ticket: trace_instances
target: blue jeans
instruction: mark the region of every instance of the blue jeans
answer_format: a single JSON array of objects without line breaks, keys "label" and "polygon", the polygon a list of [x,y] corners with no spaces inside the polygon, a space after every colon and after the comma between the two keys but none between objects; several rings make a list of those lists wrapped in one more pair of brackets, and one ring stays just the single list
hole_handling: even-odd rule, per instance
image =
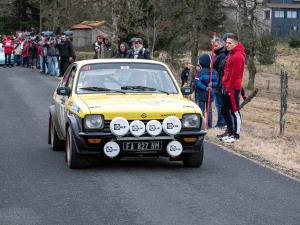
[{"label": "blue jeans", "polygon": [[55,56],[48,56],[47,58],[48,66],[48,70],[50,75],[55,75],[57,74],[57,70],[58,66],[57,57]]},{"label": "blue jeans", "polygon": [[17,64],[17,66],[20,66],[22,64],[21,55],[15,55],[15,61]]},{"label": "blue jeans", "polygon": [[5,53],[5,65],[11,65],[11,54],[9,53]]},{"label": "blue jeans", "polygon": [[41,71],[43,70],[43,56],[39,56],[40,72]]},{"label": "blue jeans", "polygon": [[218,117],[216,127],[224,127],[226,125],[225,120],[222,114],[221,107],[222,106],[221,101],[221,97],[220,99],[221,94],[216,92],[215,95],[215,103],[217,111]]},{"label": "blue jeans", "polygon": [[[207,117],[206,116],[206,114],[205,114],[207,106],[207,101],[202,101],[198,100],[198,104],[203,114],[203,116]],[[213,119],[212,110],[212,103],[210,103],[209,115],[208,122],[208,128],[212,128],[212,117]]]},{"label": "blue jeans", "polygon": [[43,56],[39,56],[39,60],[40,70],[41,72],[46,73],[47,71],[47,65],[45,61],[44,63],[45,59],[44,61],[45,57]]}]

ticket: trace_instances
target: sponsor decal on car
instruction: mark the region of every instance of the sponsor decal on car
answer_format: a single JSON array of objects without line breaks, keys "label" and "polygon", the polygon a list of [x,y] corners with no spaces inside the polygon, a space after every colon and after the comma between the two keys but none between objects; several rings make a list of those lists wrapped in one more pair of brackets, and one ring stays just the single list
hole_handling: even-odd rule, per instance
[{"label": "sponsor decal on car", "polygon": [[149,101],[143,102],[146,104],[154,106],[161,105],[161,104],[170,103],[171,101],[172,100],[158,99],[160,100]]},{"label": "sponsor decal on car", "polygon": [[74,112],[79,113],[80,112],[80,108],[79,107],[76,103],[77,102],[71,102],[71,106],[70,110]]}]

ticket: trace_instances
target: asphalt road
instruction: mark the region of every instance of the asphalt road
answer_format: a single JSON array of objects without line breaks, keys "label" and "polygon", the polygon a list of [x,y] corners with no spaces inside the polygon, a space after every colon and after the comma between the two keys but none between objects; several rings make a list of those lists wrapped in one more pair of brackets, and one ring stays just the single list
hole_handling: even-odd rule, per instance
[{"label": "asphalt road", "polygon": [[51,98],[58,81],[55,77],[46,76],[22,67],[5,68],[0,67],[0,212],[0,225],[36,225],[61,224],[65,225],[122,224],[172,225],[219,224],[225,225],[258,224],[300,224],[300,183],[245,159],[232,154],[206,142],[204,162],[201,168],[197,169],[184,168],[181,162],[170,162],[166,160],[150,161],[123,161],[82,170],[70,170],[64,163],[64,152],[53,152],[47,142],[48,118],[48,109],[51,103]]}]

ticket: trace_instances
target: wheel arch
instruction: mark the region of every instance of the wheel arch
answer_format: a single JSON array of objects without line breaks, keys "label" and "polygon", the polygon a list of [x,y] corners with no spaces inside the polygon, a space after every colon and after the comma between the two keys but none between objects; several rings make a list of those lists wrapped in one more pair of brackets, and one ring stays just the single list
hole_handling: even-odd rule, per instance
[{"label": "wheel arch", "polygon": [[[60,140],[64,140],[65,138],[65,137],[62,132],[59,125],[57,114],[55,107],[55,105],[51,105],[53,106],[50,106],[49,115],[50,113],[49,117],[50,115],[49,124],[49,132],[50,130],[50,119],[51,119],[53,123],[56,130],[58,136]],[[50,133],[48,136],[48,144],[50,141]]]}]

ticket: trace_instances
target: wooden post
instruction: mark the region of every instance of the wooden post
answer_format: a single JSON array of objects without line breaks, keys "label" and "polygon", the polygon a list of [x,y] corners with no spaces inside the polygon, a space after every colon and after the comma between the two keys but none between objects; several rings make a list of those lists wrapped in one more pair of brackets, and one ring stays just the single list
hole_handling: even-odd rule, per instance
[{"label": "wooden post", "polygon": [[269,91],[270,84],[270,80],[268,80],[267,91]]},{"label": "wooden post", "polygon": [[284,133],[285,125],[286,121],[287,103],[287,98],[288,92],[287,94],[288,84],[288,74],[286,70],[287,69],[281,68],[280,80],[281,88],[281,99],[280,116],[280,134],[283,135]]}]

